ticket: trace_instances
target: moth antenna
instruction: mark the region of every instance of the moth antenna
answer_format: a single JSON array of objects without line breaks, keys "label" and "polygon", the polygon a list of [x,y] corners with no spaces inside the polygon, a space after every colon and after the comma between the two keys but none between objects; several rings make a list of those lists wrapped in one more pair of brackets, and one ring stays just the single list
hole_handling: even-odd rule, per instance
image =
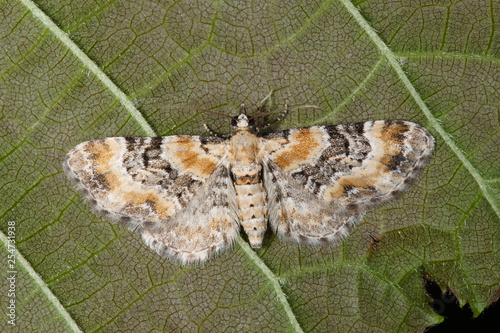
[{"label": "moth antenna", "polygon": [[232,135],[230,134],[221,134],[212,130],[206,123],[203,123],[204,127],[206,130],[206,131],[210,133],[210,135],[221,138],[228,138]]},{"label": "moth antenna", "polygon": [[285,103],[285,108],[279,110],[271,111],[255,115],[255,116],[249,119],[252,120],[259,117],[266,116],[272,114],[279,113],[283,113],[274,120],[268,123],[261,127],[255,128],[256,133],[257,132],[270,126],[282,120],[288,112],[288,111],[300,108],[319,108],[318,106],[314,105],[301,105],[290,107],[288,107]]},{"label": "moth antenna", "polygon": [[286,111],[288,111],[301,108],[319,108],[319,106],[315,105],[296,105],[298,106],[286,107],[282,109],[261,113],[251,117],[250,119],[253,119],[269,115]]},{"label": "moth antenna", "polygon": [[[226,114],[206,109],[191,106],[181,105],[167,105],[161,108],[161,109],[170,107],[173,108],[178,108],[189,109],[204,112],[213,114],[226,117],[233,119],[235,119],[234,117]],[[227,138],[231,135],[229,134],[221,134],[216,132],[209,128],[207,124],[203,123],[204,127],[212,136],[223,138]],[[242,107],[244,108],[243,104]]]},{"label": "moth antenna", "polygon": [[163,107],[161,109],[170,107],[173,108],[181,108],[188,109],[205,112],[221,116],[229,117],[229,118],[233,119],[233,117],[229,115],[222,113],[206,109],[202,108],[195,107],[191,106],[179,105],[167,105]]}]

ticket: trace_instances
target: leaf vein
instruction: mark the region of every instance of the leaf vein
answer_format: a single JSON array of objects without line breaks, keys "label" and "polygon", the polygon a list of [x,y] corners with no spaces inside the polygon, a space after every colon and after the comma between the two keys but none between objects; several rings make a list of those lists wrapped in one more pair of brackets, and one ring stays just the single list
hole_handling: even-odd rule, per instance
[{"label": "leaf vein", "polygon": [[438,119],[433,115],[413,85],[397,60],[397,56],[384,42],[369,23],[349,0],[340,0],[347,9],[356,20],[360,26],[367,34],[378,48],[383,56],[385,56],[398,75],[401,81],[407,89],[426,117],[434,130],[440,135],[443,140],[455,154],[472,176],[497,216],[500,217],[500,208],[496,205],[494,196],[489,190],[487,185],[477,169],[467,159],[465,155],[455,143],[447,132],[443,128],[440,124]]},{"label": "leaf vein", "polygon": [[[58,298],[54,295],[49,287],[37,273],[30,264],[22,255],[16,248],[15,253],[17,261],[17,264],[21,266],[24,270],[33,280],[35,284],[39,287],[41,292],[47,297],[49,301],[60,314],[63,319],[74,332],[82,332],[74,320],[63,305],[60,302]],[[0,231],[0,239],[5,247],[8,242],[8,239],[4,233]]]}]

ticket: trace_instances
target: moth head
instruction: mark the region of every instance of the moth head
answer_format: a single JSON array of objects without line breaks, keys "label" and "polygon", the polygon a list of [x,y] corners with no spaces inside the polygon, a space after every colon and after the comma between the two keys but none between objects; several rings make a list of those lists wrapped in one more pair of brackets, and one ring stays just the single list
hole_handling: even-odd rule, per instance
[{"label": "moth head", "polygon": [[237,118],[233,119],[232,118],[232,123],[233,127],[240,128],[248,128],[249,126],[249,122],[248,117],[244,114],[240,114]]},{"label": "moth head", "polygon": [[241,104],[240,109],[240,113],[238,117],[232,117],[232,121],[231,122],[232,126],[236,129],[250,128],[253,129],[254,124],[255,123],[254,118],[254,117],[249,118],[246,113],[246,109],[244,104]]}]

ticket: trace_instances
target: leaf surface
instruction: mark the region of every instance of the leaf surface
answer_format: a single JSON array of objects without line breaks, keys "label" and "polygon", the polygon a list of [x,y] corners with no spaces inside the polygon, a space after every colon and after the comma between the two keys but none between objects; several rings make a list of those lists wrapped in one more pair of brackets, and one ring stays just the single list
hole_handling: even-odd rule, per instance
[{"label": "leaf surface", "polygon": [[[425,276],[452,290],[461,304],[469,303],[476,316],[500,294],[500,150],[500,60],[499,33],[496,25],[499,2],[443,1],[423,6],[411,1],[256,1],[252,2],[192,1],[179,2],[139,1],[4,1],[0,2],[0,196],[1,259],[4,264],[15,253],[16,327],[9,326],[9,269],[0,270],[1,300],[0,327],[23,331],[271,331],[275,332],[388,331],[420,331],[442,319],[430,309],[421,276]],[[314,125],[349,123],[380,119],[400,119],[416,122],[427,128],[437,140],[434,155],[421,177],[401,198],[367,214],[350,236],[334,246],[317,248],[284,243],[269,233],[262,249],[252,250],[243,238],[230,250],[203,264],[182,267],[157,255],[143,244],[140,235],[100,218],[84,203],[61,169],[65,154],[79,142],[109,136],[206,135],[203,123],[220,132],[231,131],[228,121],[206,113],[167,106],[184,105],[205,108],[234,115],[243,101],[253,112],[271,90],[276,109],[286,105],[315,104],[319,109],[292,110],[273,130]]]}]

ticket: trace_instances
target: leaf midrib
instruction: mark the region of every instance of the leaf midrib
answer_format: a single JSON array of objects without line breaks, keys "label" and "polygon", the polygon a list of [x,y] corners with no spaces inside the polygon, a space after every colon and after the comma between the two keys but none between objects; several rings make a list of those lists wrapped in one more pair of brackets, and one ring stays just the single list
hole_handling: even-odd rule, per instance
[{"label": "leaf midrib", "polygon": [[[70,314],[66,309],[60,302],[49,287],[31,265],[15,247],[16,265],[25,271],[31,278],[34,285],[38,286],[41,293],[45,295],[45,296],[61,316],[68,326],[70,328],[75,332],[82,332],[75,321]],[[3,242],[4,246],[7,247],[9,243],[9,240],[3,232],[0,232],[0,241]]]}]

